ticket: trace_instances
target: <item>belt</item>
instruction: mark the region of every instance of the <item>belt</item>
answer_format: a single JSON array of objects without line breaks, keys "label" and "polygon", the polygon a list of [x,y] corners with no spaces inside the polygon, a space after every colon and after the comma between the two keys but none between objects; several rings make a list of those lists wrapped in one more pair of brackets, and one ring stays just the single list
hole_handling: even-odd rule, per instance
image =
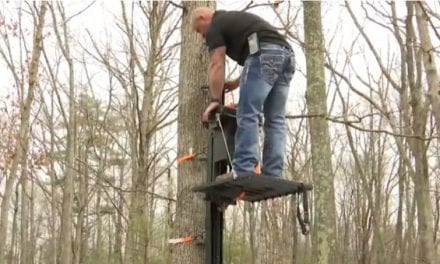
[{"label": "belt", "polygon": [[261,41],[260,46],[263,50],[263,48],[269,48],[267,49],[274,48],[281,48],[292,52],[293,50],[289,47],[281,44],[275,43],[266,42],[262,42]]}]

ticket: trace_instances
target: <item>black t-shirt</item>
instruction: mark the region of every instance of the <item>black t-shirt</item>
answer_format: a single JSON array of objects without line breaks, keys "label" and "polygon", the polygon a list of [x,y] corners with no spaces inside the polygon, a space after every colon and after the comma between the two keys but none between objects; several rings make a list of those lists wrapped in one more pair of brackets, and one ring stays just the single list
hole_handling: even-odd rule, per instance
[{"label": "black t-shirt", "polygon": [[210,51],[221,46],[226,46],[226,54],[242,66],[249,53],[249,50],[247,37],[256,31],[260,42],[276,43],[291,48],[283,36],[280,35],[275,28],[266,21],[258,16],[250,13],[239,11],[223,11],[219,10],[215,12],[206,36],[206,43]]}]

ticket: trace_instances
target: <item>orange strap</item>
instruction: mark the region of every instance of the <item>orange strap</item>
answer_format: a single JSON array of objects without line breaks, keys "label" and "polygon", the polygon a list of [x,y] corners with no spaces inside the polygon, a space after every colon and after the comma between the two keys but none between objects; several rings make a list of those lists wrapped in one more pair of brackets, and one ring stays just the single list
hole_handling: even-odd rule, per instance
[{"label": "orange strap", "polygon": [[191,236],[189,237],[177,238],[173,239],[169,239],[168,242],[170,244],[182,244],[189,243],[195,240],[195,237]]},{"label": "orange strap", "polygon": [[[255,172],[257,175],[261,174],[261,167],[259,163],[257,163],[255,167]],[[236,199],[237,202],[243,199],[246,194],[245,192],[241,192]]]},{"label": "orange strap", "polygon": [[237,108],[237,104],[233,103],[231,103],[227,105],[225,106],[232,109],[236,109]]},{"label": "orange strap", "polygon": [[236,199],[237,202],[243,199],[246,194],[245,192],[241,192]]},{"label": "orange strap", "polygon": [[189,160],[193,160],[195,158],[195,154],[188,154],[190,155],[185,155],[181,157],[177,158],[177,164],[179,165],[183,162]]}]

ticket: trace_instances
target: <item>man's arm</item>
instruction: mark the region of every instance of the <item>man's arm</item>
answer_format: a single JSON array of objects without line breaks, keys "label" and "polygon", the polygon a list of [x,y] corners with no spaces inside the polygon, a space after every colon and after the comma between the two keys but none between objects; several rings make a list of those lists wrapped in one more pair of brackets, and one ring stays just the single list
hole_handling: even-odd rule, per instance
[{"label": "man's arm", "polygon": [[233,80],[225,81],[224,86],[225,93],[226,92],[230,92],[234,90],[239,87],[240,77],[237,78]]},{"label": "man's arm", "polygon": [[220,47],[213,49],[211,52],[210,62],[208,70],[208,76],[209,86],[211,94],[211,98],[217,100],[221,101],[224,84],[225,80],[224,81],[225,75],[225,64],[226,46],[220,46]]}]

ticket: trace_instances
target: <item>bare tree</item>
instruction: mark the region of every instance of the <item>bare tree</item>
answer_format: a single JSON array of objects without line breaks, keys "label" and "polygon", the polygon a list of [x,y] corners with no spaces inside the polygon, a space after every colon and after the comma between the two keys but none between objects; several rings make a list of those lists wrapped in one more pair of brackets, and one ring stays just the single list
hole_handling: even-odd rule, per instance
[{"label": "bare tree", "polygon": [[[313,254],[315,263],[333,263],[335,256],[333,255],[336,245],[336,235],[335,231],[336,223],[336,215],[334,189],[334,178],[331,159],[331,154],[329,130],[328,125],[326,120],[322,118],[317,118],[309,120],[311,140],[311,153],[315,191],[315,211],[313,241]],[[312,115],[321,114],[326,115],[327,111],[325,84],[324,61],[324,41],[322,32],[321,15],[321,2],[304,2],[304,19],[305,47],[307,71],[307,94],[306,94],[308,113]]]},{"label": "bare tree", "polygon": [[[122,34],[123,45],[128,48],[123,57],[108,46],[103,49],[91,38],[96,53],[85,51],[107,69],[109,78],[117,80],[117,87],[122,89],[125,97],[120,105],[120,116],[127,132],[124,136],[128,138],[128,148],[122,148],[120,143],[120,150],[130,157],[130,164],[131,182],[126,193],[129,195],[127,224],[124,261],[132,263],[144,263],[160,257],[152,252],[155,217],[155,208],[157,201],[156,186],[167,174],[169,163],[163,164],[168,150],[168,141],[172,138],[172,134],[165,134],[164,130],[175,123],[175,114],[177,107],[175,100],[177,93],[176,85],[172,81],[173,60],[175,55],[175,44],[172,37],[179,25],[180,17],[176,17],[172,11],[174,7],[168,2],[129,3],[121,2],[121,19],[116,23]],[[140,25],[137,18],[141,18]],[[94,250],[100,253],[101,249]]]},{"label": "bare tree", "polygon": [[[7,232],[9,208],[10,199],[18,167],[20,162],[26,166],[27,155],[29,143],[30,115],[34,99],[34,94],[36,89],[39,84],[38,77],[40,59],[43,36],[43,29],[45,22],[45,15],[47,8],[46,2],[42,2],[36,12],[36,18],[32,44],[32,48],[30,62],[28,68],[24,67],[22,60],[19,67],[21,71],[28,71],[29,74],[27,80],[17,74],[17,66],[12,54],[11,49],[9,35],[6,31],[2,34],[5,46],[0,47],[0,53],[4,61],[6,62],[15,82],[16,87],[20,90],[23,99],[20,102],[20,126],[17,137],[13,160],[6,181],[6,186],[1,205],[0,228],[0,263],[6,259],[4,253]],[[22,237],[25,241],[24,254],[25,258],[21,261],[24,263],[29,260],[30,256],[25,245],[29,245],[28,229],[25,225]],[[22,177],[23,191],[27,191],[26,179],[27,167],[22,168]],[[22,209],[27,213],[27,203]],[[24,219],[24,224],[28,225],[28,220]],[[20,37],[24,36],[20,32]]]},{"label": "bare tree", "polygon": [[[74,188],[75,166],[75,156],[77,128],[76,121],[76,105],[75,98],[76,96],[75,75],[73,59],[71,54],[70,41],[68,37],[69,31],[65,10],[63,5],[60,1],[59,3],[54,3],[49,5],[52,17],[53,26],[58,45],[67,64],[68,70],[68,79],[67,83],[68,91],[68,113],[66,126],[67,140],[66,146],[65,167],[66,165],[65,174],[63,180],[63,195],[61,221],[60,236],[60,250],[59,261],[62,263],[72,263],[72,241],[73,215],[72,211],[73,205]],[[57,13],[60,15],[61,19],[60,24],[58,24]]]},{"label": "bare tree", "polygon": [[[179,110],[178,133],[178,156],[188,155],[191,151],[194,153],[203,153],[206,147],[205,132],[200,121],[206,99],[200,88],[207,83],[208,52],[191,28],[191,11],[200,6],[214,7],[216,2],[201,1],[199,2],[183,2],[183,13],[181,33],[182,45],[180,56],[179,89]],[[204,231],[205,218],[205,203],[191,192],[191,187],[204,182],[206,170],[206,162],[196,158],[195,160],[181,164],[178,168],[176,213],[174,223],[174,237],[201,235]],[[182,262],[183,263],[204,263],[204,254],[203,247],[193,243],[189,244],[177,245],[173,250],[172,263]]]},{"label": "bare tree", "polygon": [[440,124],[440,79],[438,75],[437,68],[435,50],[431,41],[428,26],[428,20],[430,19],[425,8],[425,3],[421,1],[415,2],[416,18],[418,29],[419,37],[421,45],[421,51],[423,59],[423,63],[427,81],[428,87],[428,98],[432,107],[432,111],[435,118],[437,124]]}]

